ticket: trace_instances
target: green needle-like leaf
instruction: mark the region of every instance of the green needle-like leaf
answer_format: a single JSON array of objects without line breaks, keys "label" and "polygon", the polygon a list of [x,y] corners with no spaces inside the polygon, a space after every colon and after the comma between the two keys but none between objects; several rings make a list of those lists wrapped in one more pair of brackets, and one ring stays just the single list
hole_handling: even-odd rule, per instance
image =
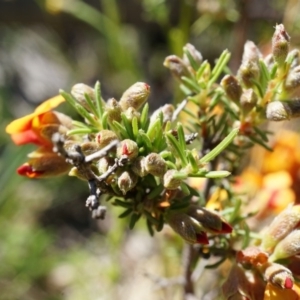
[{"label": "green needle-like leaf", "polygon": [[101,94],[101,85],[99,81],[97,81],[95,85],[95,96],[97,112],[97,115],[99,119],[103,119],[102,118],[104,112],[104,108],[103,105],[104,105]]},{"label": "green needle-like leaf", "polygon": [[224,150],[233,140],[237,135],[239,131],[238,127],[237,129],[233,129],[224,139],[224,140],[213,149],[210,152],[200,159],[200,163],[206,163],[212,160]]}]

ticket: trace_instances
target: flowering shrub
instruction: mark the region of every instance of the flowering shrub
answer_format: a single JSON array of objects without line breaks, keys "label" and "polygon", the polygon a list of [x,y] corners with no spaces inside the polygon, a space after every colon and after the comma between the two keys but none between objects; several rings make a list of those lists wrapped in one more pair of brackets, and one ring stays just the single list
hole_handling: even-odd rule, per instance
[{"label": "flowering shrub", "polygon": [[[240,167],[241,159],[249,148],[257,144],[269,150],[268,138],[269,132],[259,126],[266,121],[280,121],[298,117],[300,112],[298,94],[300,85],[299,68],[299,50],[289,50],[289,37],[282,24],[276,26],[272,41],[272,53],[264,58],[253,42],[246,42],[242,62],[236,76],[230,74],[226,66],[231,55],[226,49],[221,55],[213,68],[193,45],[187,44],[183,49],[183,57],[169,55],[163,63],[175,77],[186,97],[177,107],[168,103],[150,115],[147,100],[150,94],[150,86],[142,82],[135,83],[125,91],[119,100],[112,98],[106,100],[102,98],[99,81],[93,88],[83,84],[76,84],[69,94],[61,90],[60,95],[46,101],[31,114],[9,124],[6,129],[16,144],[34,143],[40,147],[28,155],[29,161],[18,168],[18,174],[33,178],[51,177],[67,173],[87,182],[90,190],[86,203],[93,217],[103,219],[106,213],[105,201],[110,201],[113,205],[125,208],[120,218],[128,218],[129,228],[133,228],[140,219],[144,220],[150,234],[162,230],[166,223],[189,244],[190,250],[199,255],[194,255],[195,263],[202,257],[214,256],[220,258],[218,262],[208,267],[216,267],[226,260],[232,262],[231,270],[222,287],[224,299],[299,299],[300,295],[297,280],[297,255],[300,251],[299,206],[291,204],[275,211],[278,215],[260,234],[250,229],[248,219],[254,215],[254,211],[246,213],[245,208],[247,202],[238,190],[238,179],[236,175]],[[81,121],[73,120],[67,116],[52,110],[65,100],[83,117]],[[197,186],[191,181],[195,178],[202,178],[202,184]],[[193,293],[193,289],[186,284],[184,288],[186,293]]]}]

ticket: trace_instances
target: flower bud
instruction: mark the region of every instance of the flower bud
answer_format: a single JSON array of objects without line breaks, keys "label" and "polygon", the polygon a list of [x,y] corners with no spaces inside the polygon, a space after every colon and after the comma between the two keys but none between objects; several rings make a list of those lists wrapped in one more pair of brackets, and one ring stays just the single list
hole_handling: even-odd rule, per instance
[{"label": "flower bud", "polygon": [[242,94],[242,88],[239,83],[237,79],[234,76],[230,75],[225,75],[221,82],[221,86],[224,88],[225,92],[229,99],[236,103],[239,103],[240,98]]},{"label": "flower bud", "polygon": [[299,87],[300,87],[300,65],[299,65],[292,69],[291,69],[287,76],[284,86],[287,91],[290,92]]},{"label": "flower bud", "polygon": [[291,257],[300,253],[300,230],[296,229],[290,233],[283,239],[277,244],[272,254],[268,260],[272,262],[277,260],[286,258]]},{"label": "flower bud", "polygon": [[88,142],[84,142],[80,144],[81,149],[84,155],[86,156],[91,154],[99,150],[100,148],[98,143],[89,141]]},{"label": "flower bud", "polygon": [[272,250],[280,240],[284,239],[288,235],[289,235],[298,224],[300,220],[300,205],[296,205],[292,206],[290,205],[276,217],[269,226],[265,232],[263,232],[262,248],[266,251],[272,251]]},{"label": "flower bud", "polygon": [[189,52],[189,53],[193,59],[195,63],[199,66],[200,66],[203,60],[203,58],[201,54],[192,44],[188,43],[183,47],[184,53],[183,58],[183,62],[187,65],[191,65],[190,60],[188,56],[185,52]]},{"label": "flower bud", "polygon": [[144,177],[149,173],[146,171],[145,162],[146,161],[145,157],[141,156],[135,159],[131,166],[132,171],[137,175],[140,177]]},{"label": "flower bud", "polygon": [[137,110],[146,102],[150,93],[150,87],[148,84],[141,82],[137,82],[127,89],[123,94],[119,102],[120,106],[123,111],[125,111],[130,107],[132,107]]},{"label": "flower bud", "polygon": [[107,156],[100,158],[97,165],[99,173],[102,174],[103,174],[108,171],[109,167],[113,165],[114,160],[110,157],[105,157]]},{"label": "flower bud", "polygon": [[118,185],[124,196],[130,190],[134,188],[137,183],[138,179],[138,177],[133,173],[128,171],[124,171],[118,178]]},{"label": "flower bud", "polygon": [[300,99],[294,99],[296,100],[284,101],[276,101],[268,103],[266,109],[266,116],[268,120],[277,121],[281,121],[288,120],[292,118],[296,118],[300,116]]},{"label": "flower bud", "polygon": [[199,223],[195,220],[184,213],[180,212],[170,212],[166,217],[166,219],[171,228],[177,233],[186,241],[193,244],[195,243],[204,244],[209,244],[209,242],[206,234]]},{"label": "flower bud", "polygon": [[130,107],[125,111],[125,115],[126,117],[129,121],[133,121],[132,120],[135,116],[139,121],[140,117],[140,113],[135,109],[136,108]]},{"label": "flower bud", "polygon": [[129,139],[126,139],[122,141],[117,145],[116,155],[118,159],[119,158],[126,156],[128,159],[132,160],[138,156],[139,151],[137,143]]},{"label": "flower bud", "polygon": [[163,180],[163,184],[166,189],[173,190],[179,188],[183,180],[183,179],[177,177],[174,175],[177,175],[178,171],[176,170],[168,170],[164,175]]},{"label": "flower bud", "polygon": [[159,177],[164,175],[167,169],[166,164],[164,160],[159,154],[155,153],[151,153],[145,157],[145,168],[147,172],[154,176],[158,176]]},{"label": "flower bud", "polygon": [[252,87],[253,85],[253,80],[256,80],[259,76],[260,73],[259,62],[261,55],[258,49],[255,44],[251,41],[248,41],[245,43],[243,56],[242,61],[242,63],[238,71],[238,74],[242,81],[244,85],[248,88]]},{"label": "flower bud", "polygon": [[257,103],[258,98],[256,93],[255,93],[253,89],[248,89],[244,91],[241,96],[240,101],[242,107],[244,112],[247,113],[254,108]]},{"label": "flower bud", "polygon": [[121,122],[121,116],[122,110],[117,100],[113,98],[109,98],[111,99],[108,99],[105,108],[105,110],[107,114],[109,123],[113,123],[113,121]]},{"label": "flower bud", "polygon": [[81,83],[74,85],[71,90],[71,93],[75,100],[86,109],[91,112],[91,107],[90,109],[89,105],[86,100],[85,95],[86,94],[90,97],[91,101],[95,104],[95,96],[94,89],[89,86],[82,83]]},{"label": "flower bud", "polygon": [[275,26],[275,30],[274,34],[272,38],[272,51],[275,62],[280,66],[284,63],[289,51],[289,45],[290,37],[287,32],[286,32],[283,24],[280,24]]},{"label": "flower bud", "polygon": [[95,141],[100,149],[101,149],[110,144],[112,141],[117,140],[117,136],[114,131],[104,129],[97,133],[95,137]]},{"label": "flower bud", "polygon": [[279,264],[273,263],[265,269],[264,275],[267,281],[274,285],[283,289],[292,289],[294,283],[294,279],[291,271],[287,268]]},{"label": "flower bud", "polygon": [[24,164],[17,169],[17,173],[22,176],[26,176],[30,178],[43,178],[57,176],[67,173],[70,169],[71,166],[66,162],[64,157],[59,156],[55,153],[47,149],[41,148],[29,154],[28,157],[30,158],[27,163]]},{"label": "flower bud", "polygon": [[232,227],[215,212],[199,206],[191,205],[188,209],[186,213],[193,218],[200,222],[205,231],[207,231],[213,233],[231,233],[232,231]]},{"label": "flower bud", "polygon": [[173,76],[180,80],[182,76],[186,76],[186,77],[190,76],[190,74],[186,65],[182,59],[175,55],[170,55],[165,58],[163,65],[170,70]]},{"label": "flower bud", "polygon": [[155,111],[153,113],[151,116],[150,120],[150,124],[154,122],[155,122],[156,119],[159,118],[161,112],[163,116],[163,124],[165,125],[168,121],[172,121],[173,115],[173,114],[175,110],[174,106],[171,104],[165,104],[165,105],[159,108]]}]

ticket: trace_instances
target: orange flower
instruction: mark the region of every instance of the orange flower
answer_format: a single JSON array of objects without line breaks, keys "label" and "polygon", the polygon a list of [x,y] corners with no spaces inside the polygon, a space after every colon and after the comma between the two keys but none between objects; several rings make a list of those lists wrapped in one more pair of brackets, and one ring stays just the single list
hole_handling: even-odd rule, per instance
[{"label": "orange flower", "polygon": [[43,178],[56,176],[61,175],[69,171],[71,167],[70,164],[66,163],[65,158],[61,156],[47,148],[40,148],[33,152],[28,155],[29,159],[26,163],[22,165],[17,169],[17,173],[22,176],[25,176],[29,178]]},{"label": "orange flower", "polygon": [[300,296],[299,291],[300,293],[299,285],[296,283],[295,282],[292,289],[283,289],[274,285],[270,283],[268,283],[266,287],[263,300],[281,300],[285,299],[292,300],[299,300],[300,298]]},{"label": "orange flower", "polygon": [[58,95],[46,101],[36,108],[33,113],[18,119],[10,123],[6,128],[6,132],[11,135],[11,137],[15,144],[20,145],[31,143],[42,146],[28,155],[29,159],[27,163],[24,164],[17,169],[18,174],[24,176],[31,178],[40,178],[60,175],[68,172],[71,166],[67,163],[64,158],[60,156],[52,150],[53,144],[51,139],[53,134],[56,133],[66,134],[67,130],[72,127],[72,119],[61,113],[52,110],[65,100],[62,96]]},{"label": "orange flower", "polygon": [[[37,107],[33,113],[13,121],[6,128],[6,132],[11,135],[12,139],[16,145],[21,145],[29,143],[33,143],[37,145],[49,147],[52,146],[51,138],[47,134],[49,131],[49,125],[58,125],[62,124],[62,120],[60,120],[64,115],[51,111],[51,109],[55,108],[65,100],[62,96],[58,95],[46,101]],[[70,123],[69,119],[67,122]]]}]

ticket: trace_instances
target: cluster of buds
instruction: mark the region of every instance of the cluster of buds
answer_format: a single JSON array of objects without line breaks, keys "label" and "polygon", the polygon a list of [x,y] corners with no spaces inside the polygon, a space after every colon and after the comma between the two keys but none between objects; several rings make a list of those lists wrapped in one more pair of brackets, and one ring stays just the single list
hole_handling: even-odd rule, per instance
[{"label": "cluster of buds", "polygon": [[[261,232],[262,242],[260,246],[253,246],[237,252],[236,261],[226,281],[223,286],[223,292],[226,299],[231,299],[235,294],[236,298],[238,295],[247,297],[252,300],[265,299],[298,299],[300,293],[300,286],[294,281],[298,279],[300,274],[298,270],[299,260],[297,256],[300,252],[300,232],[299,228],[300,214],[300,205],[290,205],[275,218],[267,228]],[[237,272],[241,275],[237,277]]]},{"label": "cluster of buds", "polygon": [[[187,148],[197,137],[196,133],[186,135],[181,124],[175,122],[178,114],[173,105],[167,104],[148,116],[149,107],[147,102],[150,92],[150,86],[142,82],[137,82],[127,89],[119,100],[112,98],[106,101],[102,98],[99,83],[93,88],[84,84],[75,84],[69,94],[61,90],[61,95],[47,101],[43,104],[31,115],[12,122],[6,129],[12,136],[13,140],[17,142],[16,133],[24,139],[28,136],[27,131],[34,132],[34,138],[44,146],[30,155],[30,160],[18,169],[19,174],[32,178],[55,176],[68,172],[70,176],[75,176],[88,182],[90,193],[85,205],[92,211],[93,218],[105,218],[105,207],[100,204],[101,195],[108,195],[114,205],[126,208],[121,217],[130,216],[130,227],[132,228],[142,215],[145,219],[150,233],[160,230],[166,222],[189,243],[208,243],[207,233],[216,234],[231,233],[232,227],[216,213],[190,204],[195,195],[184,181],[190,176],[196,177],[221,178],[229,175],[228,171],[208,171],[205,165],[228,145],[238,133],[234,130],[212,154],[201,158],[197,150]],[[80,122],[51,110],[65,100],[85,119]],[[15,128],[17,124],[24,121],[28,122],[17,132]],[[186,209],[184,213],[177,212],[182,208]],[[27,138],[26,142],[34,141]]]}]

